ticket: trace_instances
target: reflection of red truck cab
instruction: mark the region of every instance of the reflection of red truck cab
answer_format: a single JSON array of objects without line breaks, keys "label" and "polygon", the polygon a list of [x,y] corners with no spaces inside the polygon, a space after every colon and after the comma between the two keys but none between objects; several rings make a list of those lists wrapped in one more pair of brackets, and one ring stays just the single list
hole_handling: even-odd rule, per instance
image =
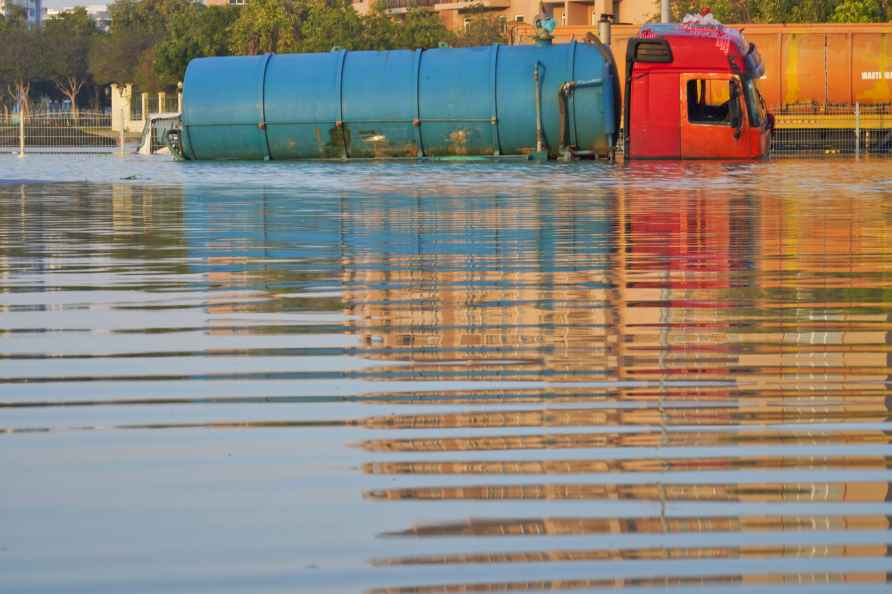
[{"label": "reflection of red truck cab", "polygon": [[757,89],[757,81],[764,73],[764,67],[755,45],[746,42],[738,31],[720,26],[674,25],[644,25],[637,37],[628,41],[624,109],[624,154],[631,159],[751,159],[767,156],[773,122]]}]

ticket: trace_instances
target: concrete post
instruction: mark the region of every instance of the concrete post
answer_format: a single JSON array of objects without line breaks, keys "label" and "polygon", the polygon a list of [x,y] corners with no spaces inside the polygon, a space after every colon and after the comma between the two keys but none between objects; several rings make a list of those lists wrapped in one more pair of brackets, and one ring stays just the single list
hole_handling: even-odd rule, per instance
[{"label": "concrete post", "polygon": [[669,0],[661,0],[661,23],[670,23],[670,4]]},{"label": "concrete post", "polygon": [[123,85],[111,84],[112,130],[117,131],[128,128],[128,126],[131,109],[132,93],[132,85]]},{"label": "concrete post", "polygon": [[166,92],[158,92],[158,113],[162,113],[166,112]]},{"label": "concrete post", "polygon": [[141,119],[144,123],[148,118],[149,113],[148,100],[149,95],[145,92],[141,94]]},{"label": "concrete post", "polygon": [[178,113],[182,114],[183,108],[183,93],[178,91],[177,96],[177,109]]}]

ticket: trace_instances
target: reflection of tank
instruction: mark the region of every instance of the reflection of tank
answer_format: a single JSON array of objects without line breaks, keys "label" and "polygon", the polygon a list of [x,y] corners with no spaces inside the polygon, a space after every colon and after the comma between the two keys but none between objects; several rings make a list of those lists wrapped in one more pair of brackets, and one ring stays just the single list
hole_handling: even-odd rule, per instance
[{"label": "reflection of tank", "polygon": [[610,53],[601,43],[560,45],[504,46],[375,52],[371,51],[205,58],[191,61],[185,76],[182,147],[186,159],[281,159],[501,155],[520,155],[535,152],[538,144],[555,157],[563,147],[575,147],[577,154],[609,155],[619,126],[617,72]]}]

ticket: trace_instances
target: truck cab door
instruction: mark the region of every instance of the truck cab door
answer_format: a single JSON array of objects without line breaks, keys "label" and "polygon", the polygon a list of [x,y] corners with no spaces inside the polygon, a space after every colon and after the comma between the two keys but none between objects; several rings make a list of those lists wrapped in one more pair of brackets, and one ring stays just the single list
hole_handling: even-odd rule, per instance
[{"label": "truck cab door", "polygon": [[694,73],[680,75],[681,152],[684,159],[699,159],[746,158],[750,156],[750,148],[746,132],[747,122],[742,101],[742,86],[738,76],[728,73]]}]

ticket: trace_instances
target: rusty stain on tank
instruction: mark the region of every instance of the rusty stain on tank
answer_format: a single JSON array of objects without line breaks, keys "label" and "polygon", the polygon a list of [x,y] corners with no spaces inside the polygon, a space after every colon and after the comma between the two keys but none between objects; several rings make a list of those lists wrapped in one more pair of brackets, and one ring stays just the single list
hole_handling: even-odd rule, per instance
[{"label": "rusty stain on tank", "polygon": [[459,129],[450,133],[448,138],[450,143],[449,150],[449,154],[460,155],[467,155],[468,153],[467,142],[470,135],[468,131],[464,129]]}]

